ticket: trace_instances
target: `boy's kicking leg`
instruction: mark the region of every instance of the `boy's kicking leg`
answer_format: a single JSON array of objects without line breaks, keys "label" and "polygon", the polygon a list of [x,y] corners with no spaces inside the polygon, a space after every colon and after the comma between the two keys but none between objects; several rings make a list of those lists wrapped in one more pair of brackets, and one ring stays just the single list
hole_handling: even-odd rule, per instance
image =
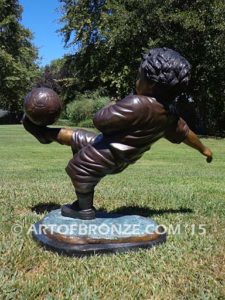
[{"label": "boy's kicking leg", "polygon": [[48,144],[54,141],[59,143],[65,145],[71,146],[73,153],[74,153],[78,152],[81,148],[86,146],[88,143],[92,143],[96,137],[97,135],[98,134],[81,129],[75,130],[64,128],[51,128],[44,126],[38,126],[34,124],[24,115],[22,121],[24,128],[36,138],[40,143],[44,144]]},{"label": "boy's kicking leg", "polygon": [[[26,130],[34,136],[43,144],[48,144],[54,141],[59,143],[65,145],[71,146],[72,151],[74,155],[73,159],[70,161],[74,161],[77,154],[81,149],[94,142],[98,134],[81,129],[76,130],[61,128],[51,128],[38,126],[34,124],[24,115],[22,122]],[[70,217],[78,217],[84,219],[91,219],[95,218],[95,210],[93,207],[93,201],[94,187],[91,191],[87,190],[83,193],[83,190],[80,192],[76,190],[76,193],[78,200],[70,205],[64,205],[62,208],[62,215]],[[74,171],[72,178],[70,171],[66,171],[70,177],[75,187],[74,178]]]}]

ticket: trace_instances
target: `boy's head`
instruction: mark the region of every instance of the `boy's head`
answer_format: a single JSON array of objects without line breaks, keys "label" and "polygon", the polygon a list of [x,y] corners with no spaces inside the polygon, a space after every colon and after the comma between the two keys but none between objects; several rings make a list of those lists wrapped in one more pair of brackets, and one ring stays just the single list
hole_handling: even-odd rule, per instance
[{"label": "boy's head", "polygon": [[144,55],[139,70],[139,77],[136,84],[137,93],[140,94],[155,97],[158,101],[169,102],[171,101],[182,92],[185,91],[190,79],[191,66],[188,61],[177,52],[168,48],[152,48],[148,53]]}]

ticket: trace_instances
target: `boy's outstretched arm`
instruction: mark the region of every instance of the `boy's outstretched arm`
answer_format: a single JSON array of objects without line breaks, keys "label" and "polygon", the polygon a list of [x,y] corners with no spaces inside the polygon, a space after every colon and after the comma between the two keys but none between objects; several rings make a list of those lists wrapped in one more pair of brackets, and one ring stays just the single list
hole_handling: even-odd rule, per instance
[{"label": "boy's outstretched arm", "polygon": [[202,154],[207,157],[206,161],[209,163],[211,162],[213,158],[213,154],[211,150],[202,143],[194,132],[189,129],[188,133],[184,141],[183,142],[187,145],[197,150]]}]

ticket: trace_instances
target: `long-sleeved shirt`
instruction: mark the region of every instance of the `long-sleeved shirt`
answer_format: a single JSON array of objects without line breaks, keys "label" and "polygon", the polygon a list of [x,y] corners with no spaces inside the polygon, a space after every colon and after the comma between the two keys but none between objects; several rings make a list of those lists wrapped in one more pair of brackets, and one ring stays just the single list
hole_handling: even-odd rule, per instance
[{"label": "long-sleeved shirt", "polygon": [[104,108],[98,111],[93,118],[93,122],[96,128],[103,134],[103,138],[109,143],[111,150],[119,157],[125,161],[130,162],[136,161],[145,151],[149,150],[152,144],[161,138],[164,137],[173,143],[181,143],[188,134],[189,128],[185,121],[177,116],[172,114],[160,103],[154,98],[143,96],[128,96],[115,104]]}]

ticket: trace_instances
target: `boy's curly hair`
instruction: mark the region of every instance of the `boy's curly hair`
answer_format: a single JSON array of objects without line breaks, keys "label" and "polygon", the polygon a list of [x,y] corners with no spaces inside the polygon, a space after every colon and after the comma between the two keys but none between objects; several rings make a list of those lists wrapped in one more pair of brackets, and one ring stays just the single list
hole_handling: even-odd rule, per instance
[{"label": "boy's curly hair", "polygon": [[167,90],[171,92],[175,95],[178,95],[185,90],[190,80],[190,76],[191,66],[189,62],[177,52],[171,49],[165,47],[163,48],[155,48],[151,49],[148,53],[144,55],[140,66],[140,70],[146,80],[152,81],[158,83],[162,89]]}]

